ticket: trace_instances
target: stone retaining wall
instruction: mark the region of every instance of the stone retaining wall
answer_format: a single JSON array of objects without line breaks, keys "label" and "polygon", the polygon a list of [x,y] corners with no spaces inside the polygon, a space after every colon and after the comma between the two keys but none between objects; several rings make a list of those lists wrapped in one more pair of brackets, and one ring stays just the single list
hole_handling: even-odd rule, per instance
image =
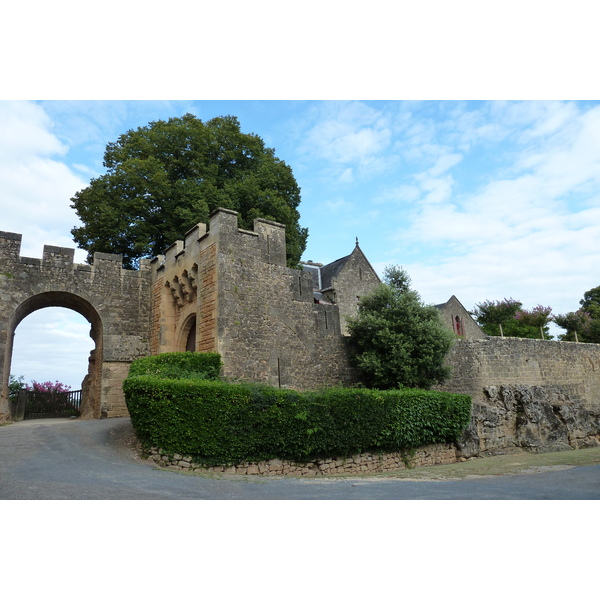
[{"label": "stone retaining wall", "polygon": [[593,344],[531,339],[490,337],[479,340],[457,340],[447,359],[447,364],[453,369],[450,379],[436,389],[444,391],[469,394],[475,402],[486,404],[489,400],[484,390],[492,386],[559,386],[573,398],[577,399],[583,406],[596,406],[600,404],[600,344]]},{"label": "stone retaining wall", "polygon": [[454,463],[462,459],[454,444],[432,444],[417,449],[412,453],[397,453],[378,454],[362,453],[349,458],[329,459],[321,459],[302,464],[276,459],[259,462],[249,462],[231,466],[204,467],[193,462],[191,457],[177,454],[167,455],[157,448],[150,449],[148,460],[159,466],[177,470],[184,470],[205,473],[214,473],[244,475],[269,475],[292,476],[320,476],[366,474],[371,474],[396,471],[415,467]]}]

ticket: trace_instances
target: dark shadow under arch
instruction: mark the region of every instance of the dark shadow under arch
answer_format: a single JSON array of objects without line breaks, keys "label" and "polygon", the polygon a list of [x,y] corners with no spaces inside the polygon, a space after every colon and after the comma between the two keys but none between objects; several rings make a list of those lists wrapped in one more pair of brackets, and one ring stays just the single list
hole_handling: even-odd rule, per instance
[{"label": "dark shadow under arch", "polygon": [[185,320],[181,328],[178,344],[178,351],[195,352],[196,350],[196,344],[197,340],[196,331],[197,324],[196,313],[191,313]]}]

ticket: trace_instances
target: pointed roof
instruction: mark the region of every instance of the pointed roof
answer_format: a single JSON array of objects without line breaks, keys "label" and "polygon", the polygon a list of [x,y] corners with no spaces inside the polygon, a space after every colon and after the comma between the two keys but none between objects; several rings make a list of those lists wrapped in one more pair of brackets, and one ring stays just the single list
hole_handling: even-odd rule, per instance
[{"label": "pointed roof", "polygon": [[352,253],[324,266],[320,263],[306,262],[302,263],[303,270],[312,272],[314,288],[318,290],[326,290],[333,287],[333,279],[337,277],[344,268],[353,255],[358,252],[376,275],[376,273],[359,246],[358,238],[356,238],[356,245]]},{"label": "pointed roof", "polygon": [[321,289],[327,289],[332,287],[332,281],[342,270],[352,255],[350,254],[331,263],[321,268]]}]

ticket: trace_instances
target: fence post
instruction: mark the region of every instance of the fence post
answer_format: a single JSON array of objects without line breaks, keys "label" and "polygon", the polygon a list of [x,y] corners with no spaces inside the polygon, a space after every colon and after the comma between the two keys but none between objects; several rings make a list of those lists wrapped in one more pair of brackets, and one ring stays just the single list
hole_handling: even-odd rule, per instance
[{"label": "fence post", "polygon": [[20,421],[24,419],[24,415],[27,398],[27,390],[21,389],[18,393],[17,399],[14,403],[14,410],[13,419],[16,423],[16,421]]}]

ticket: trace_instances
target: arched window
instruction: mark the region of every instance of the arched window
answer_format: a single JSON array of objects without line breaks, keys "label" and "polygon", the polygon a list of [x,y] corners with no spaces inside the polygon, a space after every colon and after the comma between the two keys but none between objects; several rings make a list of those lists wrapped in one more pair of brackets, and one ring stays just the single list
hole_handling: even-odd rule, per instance
[{"label": "arched window", "polygon": [[456,316],[455,316],[453,320],[454,332],[459,336],[463,336],[464,334],[464,329],[462,320],[458,315]]}]

